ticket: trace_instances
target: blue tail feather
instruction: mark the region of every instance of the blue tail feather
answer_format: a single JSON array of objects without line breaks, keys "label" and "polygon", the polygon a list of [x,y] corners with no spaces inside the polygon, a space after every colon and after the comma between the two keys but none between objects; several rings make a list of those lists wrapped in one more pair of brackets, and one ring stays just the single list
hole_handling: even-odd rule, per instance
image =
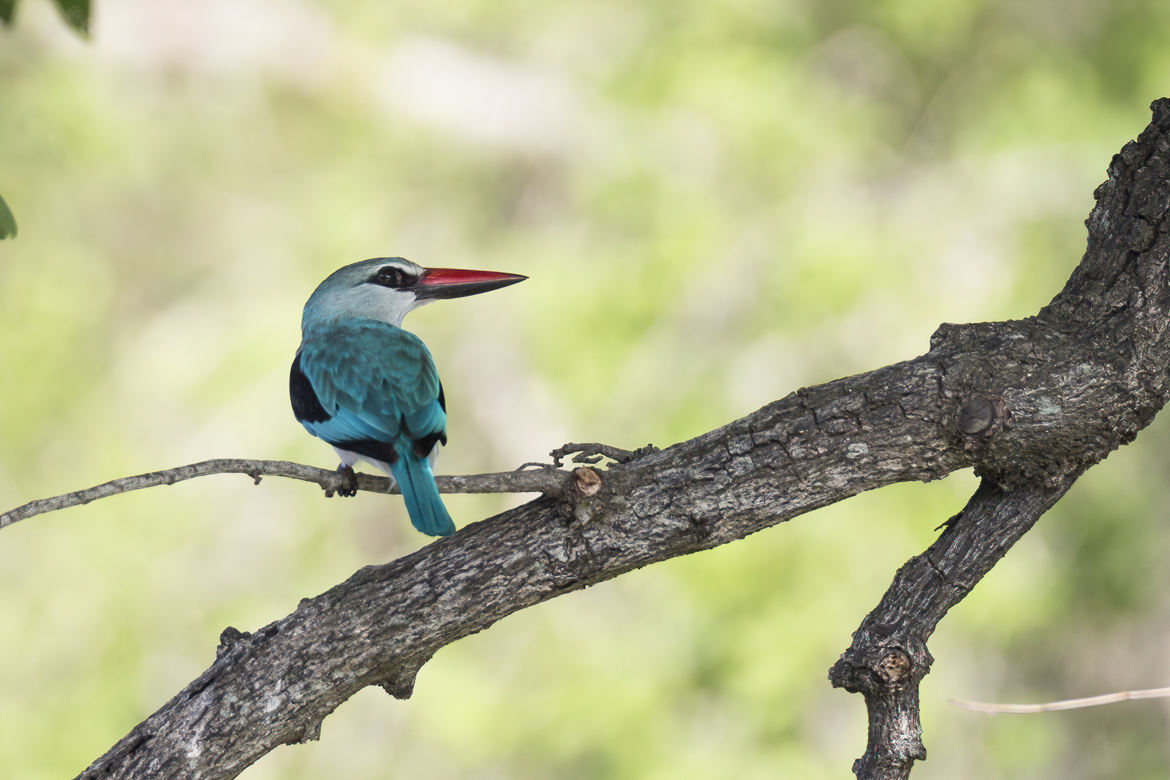
[{"label": "blue tail feather", "polygon": [[448,536],[455,532],[455,526],[440,497],[428,459],[418,457],[412,452],[400,453],[400,457],[391,466],[392,472],[401,490],[412,523],[416,529],[425,534],[433,536]]}]

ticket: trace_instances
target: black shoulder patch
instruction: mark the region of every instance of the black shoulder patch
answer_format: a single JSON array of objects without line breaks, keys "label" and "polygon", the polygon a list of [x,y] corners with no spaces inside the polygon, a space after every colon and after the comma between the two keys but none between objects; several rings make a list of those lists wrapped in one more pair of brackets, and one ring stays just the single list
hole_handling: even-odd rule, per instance
[{"label": "black shoulder patch", "polygon": [[297,420],[303,422],[321,422],[329,419],[331,415],[324,409],[310,383],[300,366],[300,352],[298,351],[291,366],[289,387],[292,407]]},{"label": "black shoulder patch", "polygon": [[447,440],[445,431],[439,431],[412,441],[412,447],[414,452],[418,457],[423,458],[428,457],[438,441],[445,445]]},{"label": "black shoulder patch", "polygon": [[395,463],[399,457],[392,443],[380,441],[373,439],[354,439],[338,441],[328,441],[328,443],[337,448],[358,454],[365,457],[391,464]]}]

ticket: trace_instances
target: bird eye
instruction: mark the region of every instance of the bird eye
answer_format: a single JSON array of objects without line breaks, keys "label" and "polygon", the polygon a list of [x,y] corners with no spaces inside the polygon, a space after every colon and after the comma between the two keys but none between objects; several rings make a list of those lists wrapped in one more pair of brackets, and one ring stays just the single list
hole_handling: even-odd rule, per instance
[{"label": "bird eye", "polygon": [[408,284],[410,280],[407,276],[400,268],[393,266],[384,266],[378,270],[373,280],[376,283],[380,285],[395,288],[399,288]]}]

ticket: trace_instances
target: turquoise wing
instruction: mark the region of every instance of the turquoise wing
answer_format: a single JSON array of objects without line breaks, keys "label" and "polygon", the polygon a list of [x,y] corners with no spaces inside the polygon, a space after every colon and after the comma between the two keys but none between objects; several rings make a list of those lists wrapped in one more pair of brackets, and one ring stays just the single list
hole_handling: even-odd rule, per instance
[{"label": "turquoise wing", "polygon": [[445,442],[446,418],[439,379],[429,352],[420,339],[408,332],[383,322],[371,320],[335,321],[306,331],[299,357],[299,366],[324,412],[325,419],[301,421],[310,433],[344,449],[349,441],[368,440],[390,444],[400,453],[429,440],[428,452],[436,440]]}]

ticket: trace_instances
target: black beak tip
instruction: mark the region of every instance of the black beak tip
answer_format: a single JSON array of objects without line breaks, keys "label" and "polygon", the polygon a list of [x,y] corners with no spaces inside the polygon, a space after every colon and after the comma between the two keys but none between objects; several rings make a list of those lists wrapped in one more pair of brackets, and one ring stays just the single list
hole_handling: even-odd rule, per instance
[{"label": "black beak tip", "polygon": [[500,289],[517,283],[526,280],[527,276],[515,274],[500,275],[495,278],[463,282],[450,283],[428,286],[422,286],[415,292],[419,298],[432,299],[450,299],[471,296]]},{"label": "black beak tip", "polygon": [[513,275],[497,280],[489,281],[483,283],[482,291],[485,292],[499,289],[516,284],[527,279],[527,276],[519,275]]}]

